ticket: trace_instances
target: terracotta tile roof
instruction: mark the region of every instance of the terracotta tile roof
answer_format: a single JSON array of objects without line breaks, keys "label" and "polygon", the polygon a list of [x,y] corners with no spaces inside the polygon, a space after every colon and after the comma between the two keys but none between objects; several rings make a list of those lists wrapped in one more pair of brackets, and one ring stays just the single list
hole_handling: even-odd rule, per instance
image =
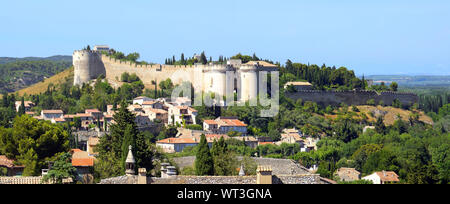
[{"label": "terracotta tile roof", "polygon": [[200,143],[196,141],[192,138],[165,138],[167,139],[160,140],[155,143],[175,144],[193,144]]},{"label": "terracotta tile roof", "polygon": [[312,86],[312,84],[308,82],[288,82],[284,85],[286,86],[290,85],[299,86]]},{"label": "terracotta tile roof", "polygon": [[158,102],[156,101],[145,101],[141,104],[144,105],[152,105]]},{"label": "terracotta tile roof", "polygon": [[225,126],[242,127],[246,127],[247,125],[241,121],[236,119],[219,119],[221,120],[216,120],[217,123],[221,126]]},{"label": "terracotta tile roof", "polygon": [[[223,137],[226,140],[230,138],[228,135],[224,134],[206,134],[205,136],[207,140],[207,142],[214,142],[214,140],[218,141],[219,139]],[[198,138],[198,142],[200,139],[201,138]]]},{"label": "terracotta tile roof", "polygon": [[24,166],[19,166],[14,164],[14,160],[10,159],[9,159],[4,155],[0,155],[0,166],[3,166],[8,168],[17,167],[22,167]]},{"label": "terracotta tile roof", "polygon": [[274,65],[265,61],[250,61],[244,64],[247,65],[252,65],[256,63],[259,63],[260,66],[267,67],[276,67],[276,65]]},{"label": "terracotta tile roof", "polygon": [[86,108],[85,113],[100,113],[102,112],[97,109],[87,109]]},{"label": "terracotta tile roof", "polygon": [[33,116],[33,118],[38,120],[42,120],[44,118],[41,116]]},{"label": "terracotta tile roof", "polygon": [[192,112],[199,112],[197,110],[191,107],[188,107],[188,110]]},{"label": "terracotta tile roof", "polygon": [[217,124],[218,123],[214,120],[204,120],[204,123],[211,125],[213,124]]},{"label": "terracotta tile roof", "polygon": [[63,111],[61,110],[43,110],[41,111],[45,114],[63,114]]},{"label": "terracotta tile roof", "polygon": [[93,117],[91,113],[77,113],[75,117]]},{"label": "terracotta tile roof", "polygon": [[72,114],[68,114],[66,115],[62,116],[65,118],[73,118],[77,116]]},{"label": "terracotta tile roof", "polygon": [[379,172],[376,172],[376,173],[380,178],[381,181],[386,182],[399,182],[398,176],[395,172],[391,171],[383,171]]},{"label": "terracotta tile roof", "polygon": [[273,144],[273,142],[258,142],[258,145],[264,145]]},{"label": "terracotta tile roof", "polygon": [[162,109],[156,109],[150,108],[146,108],[145,107],[144,112],[150,112],[164,114],[168,113],[168,112]]},{"label": "terracotta tile roof", "polygon": [[83,166],[94,166],[94,158],[73,158],[72,161],[72,166],[78,167]]},{"label": "terracotta tile roof", "polygon": [[63,122],[67,121],[63,118],[55,118],[51,119],[54,120],[56,122]]},{"label": "terracotta tile roof", "polygon": [[247,142],[255,142],[259,140],[252,136],[237,136],[239,137],[234,137],[232,138],[237,139],[243,141],[245,140]]},{"label": "terracotta tile roof", "polygon": [[29,111],[24,113],[28,115],[33,115],[37,113]]}]

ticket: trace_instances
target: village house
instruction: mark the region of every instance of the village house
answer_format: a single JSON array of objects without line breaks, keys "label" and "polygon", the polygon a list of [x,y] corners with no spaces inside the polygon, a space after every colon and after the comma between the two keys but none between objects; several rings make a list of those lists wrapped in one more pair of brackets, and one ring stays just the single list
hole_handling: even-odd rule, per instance
[{"label": "village house", "polygon": [[146,108],[143,109],[143,110],[148,116],[151,121],[159,120],[164,124],[168,124],[168,112],[162,109]]},{"label": "village house", "polygon": [[156,101],[157,100],[153,101],[144,101],[141,105],[143,109],[151,108],[152,109],[164,109],[164,102],[160,101]]},{"label": "village house", "polygon": [[143,110],[142,111],[142,106],[138,104],[131,104],[133,105],[129,105],[128,108],[129,111],[134,113],[138,112],[142,112]]},{"label": "village house", "polygon": [[[27,112],[31,111],[31,109],[36,105],[31,101],[24,101],[25,112]],[[16,101],[15,104],[16,112],[18,112],[20,107],[22,103],[21,101]]]},{"label": "village house", "polygon": [[194,146],[198,145],[199,141],[194,137],[192,138],[167,138],[156,142],[156,146],[162,148],[163,152],[168,153],[172,153],[179,152],[183,151],[184,148],[190,146]]},{"label": "village house", "polygon": [[50,120],[54,118],[62,118],[64,113],[63,112],[62,110],[42,110],[41,112],[41,116],[40,118],[44,120]]},{"label": "village house", "polygon": [[85,113],[88,114],[92,115],[93,119],[101,119],[103,117],[103,113],[97,109],[87,109],[86,108]]},{"label": "village house", "polygon": [[214,120],[204,120],[203,124],[203,128],[204,130],[209,132],[225,134],[231,131],[239,132],[243,134],[241,135],[246,135],[247,133],[247,125],[243,122],[237,119],[237,117],[220,117]]},{"label": "village house", "polygon": [[[116,110],[112,110],[114,109],[114,105],[107,105],[107,114],[113,115],[115,111],[118,111]],[[120,107],[120,105],[118,105],[117,104],[116,109],[119,109]]]},{"label": "village house", "polygon": [[190,107],[186,106],[174,106],[170,105],[168,111],[168,123],[171,124],[180,124],[180,125],[185,123],[187,125],[192,124],[196,124],[196,116],[198,115],[198,111]]},{"label": "village house", "polygon": [[284,89],[286,89],[290,86],[293,86],[297,91],[308,90],[312,90],[313,88],[311,83],[307,82],[288,82],[284,85]]},{"label": "village house", "polygon": [[77,116],[73,114],[65,114],[67,115],[63,115],[63,119],[64,117],[65,121],[69,121],[70,122],[74,121],[74,118]]},{"label": "village house", "polygon": [[95,158],[91,156],[89,156],[88,152],[80,150],[81,149],[73,149],[71,150],[72,156],[72,166],[76,168],[77,170],[77,180],[81,180],[84,183],[92,183],[93,181],[93,169]]},{"label": "village house", "polygon": [[231,137],[231,139],[236,139],[242,141],[244,141],[245,145],[250,147],[252,148],[256,148],[258,145],[258,139],[257,139],[253,136],[239,136],[235,137]]},{"label": "village house", "polygon": [[304,141],[303,139],[300,131],[294,128],[292,129],[283,129],[283,133],[281,135],[281,139],[278,143],[277,141],[277,145],[279,145],[283,143],[293,144],[297,143],[298,144],[302,147],[304,146]]},{"label": "village house", "polygon": [[135,118],[135,122],[138,127],[147,127],[149,126],[154,123],[150,120],[149,115],[146,114],[141,112],[137,112]]},{"label": "village house", "polygon": [[80,119],[81,121],[81,126],[86,129],[88,129],[90,125],[90,124],[94,124],[94,117],[89,113],[78,113],[73,117],[76,117]]},{"label": "village house", "polygon": [[94,156],[94,157],[98,155],[98,152],[95,151],[95,147],[98,145],[100,138],[98,137],[89,137],[87,143],[87,149],[86,153],[87,152],[89,156]]},{"label": "village house", "polygon": [[366,176],[361,179],[365,180],[369,180],[373,182],[373,184],[385,184],[398,183],[400,180],[397,178],[399,177],[395,172],[391,171],[386,171],[382,170],[384,171],[374,172],[373,174]]},{"label": "village house", "polygon": [[52,118],[51,121],[51,123],[55,124],[59,124],[64,123],[67,121],[63,118]]},{"label": "village house", "polygon": [[170,104],[174,106],[187,106],[191,107],[192,103],[192,100],[190,98],[186,97],[176,97],[173,101],[172,98],[164,98],[160,99],[165,103],[163,104]]},{"label": "village house", "polygon": [[335,174],[338,178],[339,176],[340,181],[352,181],[359,180],[361,179],[360,175],[362,174],[354,168],[353,168],[342,167],[338,169]]},{"label": "village house", "polygon": [[315,150],[317,150],[317,144],[320,139],[311,137],[307,137],[307,138],[303,140],[303,147],[301,147],[301,152],[309,152]]},{"label": "village house", "polygon": [[10,159],[9,159],[4,155],[0,155],[0,167],[3,167],[7,169],[6,176],[21,176],[25,167],[26,166],[20,165],[16,165],[14,160]]},{"label": "village house", "polygon": [[133,99],[133,103],[131,104],[136,104],[143,105],[144,102],[149,102],[154,101],[156,100],[148,97],[142,96],[138,96],[140,97],[137,97]]}]

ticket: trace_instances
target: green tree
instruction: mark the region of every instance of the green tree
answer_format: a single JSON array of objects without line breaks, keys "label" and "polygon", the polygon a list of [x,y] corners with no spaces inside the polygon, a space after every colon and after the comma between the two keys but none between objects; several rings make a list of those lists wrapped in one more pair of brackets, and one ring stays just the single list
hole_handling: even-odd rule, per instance
[{"label": "green tree", "polygon": [[209,148],[206,138],[204,134],[202,134],[196,155],[195,164],[195,169],[196,175],[202,176],[205,175],[214,175],[214,161]]},{"label": "green tree", "polygon": [[390,85],[390,90],[396,92],[398,89],[398,84],[396,82],[392,82]]},{"label": "green tree", "polygon": [[387,133],[386,132],[386,125],[385,127],[383,116],[379,115],[381,116],[377,117],[377,120],[375,124],[375,128],[376,132],[380,133],[381,134]]},{"label": "green tree", "polygon": [[25,104],[24,99],[24,97],[22,97],[20,106],[18,110],[18,115],[20,116],[24,114],[25,114],[25,107],[24,102]]},{"label": "green tree", "polygon": [[0,152],[8,157],[8,158],[17,160],[18,163],[24,165],[25,169],[23,175],[26,176],[34,176],[39,174],[40,169],[45,167],[46,163],[45,162],[49,160],[58,153],[63,152],[67,152],[69,149],[69,137],[66,131],[59,125],[52,124],[47,121],[39,121],[27,115],[23,115],[14,119],[13,126],[12,128],[8,128],[0,127]]},{"label": "green tree", "polygon": [[77,172],[76,168],[72,166],[71,160],[72,156],[70,153],[62,153],[62,154],[58,156],[52,167],[48,172],[42,179],[42,183],[50,182],[58,184],[62,184],[63,183],[63,179],[66,179],[71,178],[73,182],[76,182]]}]

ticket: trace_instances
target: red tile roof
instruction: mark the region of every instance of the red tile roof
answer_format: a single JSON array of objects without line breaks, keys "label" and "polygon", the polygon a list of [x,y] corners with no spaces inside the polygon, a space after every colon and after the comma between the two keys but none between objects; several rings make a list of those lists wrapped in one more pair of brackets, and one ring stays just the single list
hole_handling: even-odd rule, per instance
[{"label": "red tile roof", "polygon": [[395,172],[391,171],[383,171],[379,172],[376,172],[376,173],[380,178],[381,181],[386,182],[399,182],[398,176]]},{"label": "red tile roof", "polygon": [[44,114],[63,114],[63,111],[61,110],[42,110]]},{"label": "red tile roof", "polygon": [[94,166],[94,158],[73,158],[72,161],[72,166]]},{"label": "red tile roof", "polygon": [[97,109],[87,109],[86,108],[85,113],[100,113],[102,112]]},{"label": "red tile roof", "polygon": [[24,166],[19,166],[14,164],[14,160],[10,159],[9,159],[4,155],[0,155],[0,166],[3,166],[8,168],[17,167],[22,167]]},{"label": "red tile roof", "polygon": [[205,123],[209,125],[216,124],[218,123],[214,120],[204,120],[204,124]]},{"label": "red tile roof", "polygon": [[258,145],[264,145],[273,144],[273,142],[259,142]]},{"label": "red tile roof", "polygon": [[[218,121],[219,125],[224,126],[233,126],[246,127],[247,125],[241,121],[236,119],[222,119]],[[222,122],[224,123],[219,123]]]}]

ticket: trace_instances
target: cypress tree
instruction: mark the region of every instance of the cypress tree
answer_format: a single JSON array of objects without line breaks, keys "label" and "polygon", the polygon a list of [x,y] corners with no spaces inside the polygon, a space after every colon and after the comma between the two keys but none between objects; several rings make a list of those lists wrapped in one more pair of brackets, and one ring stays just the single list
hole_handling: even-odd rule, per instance
[{"label": "cypress tree", "polygon": [[201,137],[196,156],[195,163],[195,169],[196,175],[202,176],[203,175],[214,175],[214,163],[213,158],[210,152],[208,144],[206,138],[204,134],[202,134]]},{"label": "cypress tree", "polygon": [[21,103],[21,104],[18,110],[18,115],[20,116],[26,113],[25,112],[24,98],[22,96]]}]

